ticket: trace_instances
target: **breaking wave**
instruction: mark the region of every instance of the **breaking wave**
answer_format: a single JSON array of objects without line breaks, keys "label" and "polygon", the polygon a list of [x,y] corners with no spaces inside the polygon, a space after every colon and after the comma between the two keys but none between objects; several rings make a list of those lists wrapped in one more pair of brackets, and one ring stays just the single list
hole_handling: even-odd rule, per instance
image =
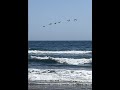
[{"label": "breaking wave", "polygon": [[91,51],[46,51],[34,50],[28,50],[28,53],[31,54],[39,54],[41,55],[46,54],[91,54],[93,52]]},{"label": "breaking wave", "polygon": [[31,56],[30,58],[33,60],[36,59],[34,60],[39,60],[43,62],[50,63],[58,63],[72,65],[77,65],[88,64],[92,64],[92,58],[88,59],[84,58],[79,59],[69,58],[59,58],[49,57],[45,56],[45,57]]}]

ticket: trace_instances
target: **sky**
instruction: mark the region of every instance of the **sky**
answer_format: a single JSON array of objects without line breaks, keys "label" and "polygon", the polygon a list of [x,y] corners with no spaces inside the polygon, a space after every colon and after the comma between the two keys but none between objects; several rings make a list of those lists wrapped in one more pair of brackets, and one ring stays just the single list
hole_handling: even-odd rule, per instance
[{"label": "sky", "polygon": [[[38,40],[74,40],[92,40],[92,0],[28,0],[28,39],[29,41]],[[49,23],[53,23],[58,22],[61,21],[61,23],[60,23],[49,25]],[[69,19],[70,19],[70,22],[66,21]],[[74,19],[77,19],[77,21],[74,21]],[[44,26],[46,27],[43,27]]]}]

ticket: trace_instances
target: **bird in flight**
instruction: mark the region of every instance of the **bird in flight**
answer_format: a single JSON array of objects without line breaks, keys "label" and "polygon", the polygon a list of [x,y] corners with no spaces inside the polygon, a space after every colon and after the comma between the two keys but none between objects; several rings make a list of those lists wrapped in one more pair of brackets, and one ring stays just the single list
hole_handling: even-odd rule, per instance
[{"label": "bird in flight", "polygon": [[77,21],[77,19],[74,19],[74,21]]},{"label": "bird in flight", "polygon": [[[61,21],[59,21],[54,23],[50,23],[47,25],[58,24],[56,23],[61,23]],[[70,22],[72,20],[68,19],[67,22]],[[73,19],[73,21],[77,21],[77,19]],[[41,27],[45,27],[47,26],[43,26]]]},{"label": "bird in flight", "polygon": [[71,19],[67,20],[69,23],[70,20]]},{"label": "bird in flight", "polygon": [[52,25],[52,23],[48,24],[51,25]]},{"label": "bird in flight", "polygon": [[58,22],[58,23],[62,23],[60,22],[62,21]]}]

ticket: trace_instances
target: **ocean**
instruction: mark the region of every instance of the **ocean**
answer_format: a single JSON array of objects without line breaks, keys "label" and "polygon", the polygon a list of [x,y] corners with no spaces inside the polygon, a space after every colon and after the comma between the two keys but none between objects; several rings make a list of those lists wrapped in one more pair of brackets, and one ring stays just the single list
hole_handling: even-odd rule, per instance
[{"label": "ocean", "polygon": [[36,84],[49,83],[49,84],[56,83],[61,84],[59,83],[66,84],[71,84],[88,83],[92,83],[92,41],[28,41],[28,79],[29,80],[28,83],[32,82],[32,83]]}]

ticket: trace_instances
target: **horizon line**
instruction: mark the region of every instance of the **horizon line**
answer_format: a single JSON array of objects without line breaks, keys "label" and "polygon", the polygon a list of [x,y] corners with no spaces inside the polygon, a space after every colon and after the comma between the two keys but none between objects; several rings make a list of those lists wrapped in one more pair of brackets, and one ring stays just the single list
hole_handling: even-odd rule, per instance
[{"label": "horizon line", "polygon": [[91,40],[27,40],[30,41],[93,41]]}]

